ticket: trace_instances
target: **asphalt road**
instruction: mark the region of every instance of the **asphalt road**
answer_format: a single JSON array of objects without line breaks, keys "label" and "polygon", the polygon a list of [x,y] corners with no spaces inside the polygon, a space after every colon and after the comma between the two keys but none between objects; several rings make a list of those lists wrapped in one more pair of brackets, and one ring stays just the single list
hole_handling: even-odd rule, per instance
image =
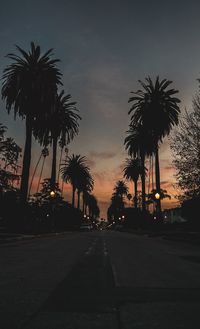
[{"label": "asphalt road", "polygon": [[103,232],[69,233],[50,237],[17,242],[0,246],[0,329],[85,329],[89,328],[96,329],[121,329],[147,329],[155,328],[172,329],[183,328],[187,329],[200,328],[200,247],[177,242],[120,232],[102,231]]}]

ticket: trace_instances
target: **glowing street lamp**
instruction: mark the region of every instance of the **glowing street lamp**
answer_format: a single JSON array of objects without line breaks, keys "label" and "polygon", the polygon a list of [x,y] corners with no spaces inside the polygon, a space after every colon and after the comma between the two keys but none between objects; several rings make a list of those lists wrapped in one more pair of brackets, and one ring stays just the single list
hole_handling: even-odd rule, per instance
[{"label": "glowing street lamp", "polygon": [[53,199],[55,196],[55,192],[53,190],[50,192],[50,195]]},{"label": "glowing street lamp", "polygon": [[159,200],[160,198],[160,194],[157,192],[155,195],[156,200]]}]

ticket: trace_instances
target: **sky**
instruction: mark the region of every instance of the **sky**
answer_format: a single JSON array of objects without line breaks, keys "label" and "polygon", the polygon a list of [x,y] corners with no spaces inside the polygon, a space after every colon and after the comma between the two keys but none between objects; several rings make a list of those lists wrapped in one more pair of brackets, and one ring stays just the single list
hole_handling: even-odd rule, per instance
[{"label": "sky", "polygon": [[[128,113],[130,106],[128,102],[130,92],[139,89],[138,79],[144,80],[146,76],[165,78],[173,80],[173,88],[180,90],[178,95],[181,100],[181,111],[186,107],[191,109],[192,99],[199,87],[197,80],[200,76],[200,21],[199,17],[200,7],[199,1],[177,1],[147,0],[143,1],[127,0],[103,0],[99,1],[93,0],[33,0],[4,1],[0,0],[0,70],[2,75],[3,69],[11,62],[4,56],[8,53],[16,52],[15,48],[16,44],[28,51],[31,40],[40,45],[43,53],[50,48],[54,48],[55,57],[61,60],[58,66],[63,74],[64,91],[70,93],[75,101],[82,117],[79,134],[69,146],[69,154],[80,154],[87,157],[95,182],[94,193],[98,200],[101,210],[101,216],[105,217],[115,183],[122,178],[122,170],[124,162],[127,157],[123,143],[130,120]],[[176,203],[174,196],[178,193],[174,188],[175,178],[168,138],[160,148],[161,172],[162,188],[167,189],[168,193],[172,195],[172,200],[163,202],[163,207],[173,207]],[[25,133],[24,124],[20,119],[14,120],[12,114],[8,115],[4,104],[1,100],[0,122],[8,126],[8,135],[15,138],[16,142],[23,147]],[[38,144],[34,142],[32,158],[32,172],[40,151]],[[50,177],[50,156],[45,167],[45,176]],[[70,186],[66,186],[66,197],[69,201],[71,197]],[[133,188],[129,183],[131,194]],[[37,174],[34,184],[37,185]]]}]

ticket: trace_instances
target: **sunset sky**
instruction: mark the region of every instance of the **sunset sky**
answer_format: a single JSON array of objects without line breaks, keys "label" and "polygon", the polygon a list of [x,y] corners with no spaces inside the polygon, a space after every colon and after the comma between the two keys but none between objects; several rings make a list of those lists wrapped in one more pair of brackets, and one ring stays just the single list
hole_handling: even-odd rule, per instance
[{"label": "sunset sky", "polygon": [[[95,183],[94,193],[98,198],[101,209],[101,216],[105,216],[115,182],[122,177],[122,168],[127,155],[124,149],[123,142],[129,122],[128,112],[129,108],[128,100],[131,92],[138,89],[138,79],[144,80],[146,76],[165,78],[173,80],[173,87],[179,90],[179,97],[181,101],[181,109],[191,108],[192,98],[198,89],[198,83],[196,79],[200,77],[200,1],[170,1],[100,0],[75,0],[71,1],[63,0],[32,0],[4,1],[0,0],[0,68],[1,72],[10,61],[4,56],[8,53],[15,52],[15,43],[28,51],[31,40],[40,45],[43,52],[53,47],[55,56],[60,59],[59,67],[63,75],[63,81],[65,92],[70,93],[77,104],[82,120],[80,124],[80,133],[69,146],[69,153],[81,154],[88,158]],[[171,155],[167,139],[161,148],[161,177],[162,185],[173,197],[177,192],[173,189],[174,173],[171,162]],[[5,104],[1,101],[1,116],[0,121],[8,127],[8,136],[14,137],[19,146],[24,146],[24,124],[19,118],[14,122],[12,113],[9,117],[5,109]],[[36,142],[33,148],[32,169],[37,160],[40,149]],[[45,176],[49,178],[50,172],[50,157],[45,169]],[[71,188],[67,186],[67,199],[71,199]],[[170,204],[164,206],[174,206],[174,197]],[[133,187],[129,183],[131,194]]]}]

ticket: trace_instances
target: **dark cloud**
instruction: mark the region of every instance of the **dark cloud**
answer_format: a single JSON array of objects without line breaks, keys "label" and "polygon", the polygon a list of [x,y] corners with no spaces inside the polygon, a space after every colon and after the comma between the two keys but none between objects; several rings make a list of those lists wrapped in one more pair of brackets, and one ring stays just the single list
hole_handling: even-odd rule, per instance
[{"label": "dark cloud", "polygon": [[100,159],[102,160],[114,158],[116,155],[116,153],[108,151],[103,152],[99,152],[93,151],[91,152],[90,153],[90,157]]}]

